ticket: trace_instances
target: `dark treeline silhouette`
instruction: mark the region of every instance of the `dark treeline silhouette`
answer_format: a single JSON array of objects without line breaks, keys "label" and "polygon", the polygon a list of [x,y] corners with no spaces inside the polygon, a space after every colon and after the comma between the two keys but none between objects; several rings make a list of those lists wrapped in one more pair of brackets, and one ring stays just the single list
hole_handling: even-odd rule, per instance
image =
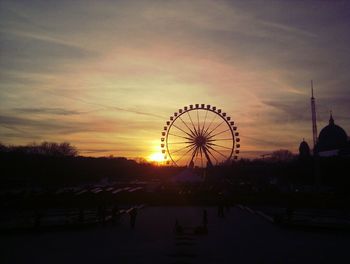
[{"label": "dark treeline silhouette", "polygon": [[71,144],[67,142],[60,143],[50,142],[46,142],[46,141],[39,144],[34,143],[24,146],[7,146],[0,143],[0,152],[3,153],[27,154],[34,154],[48,156],[57,156],[55,157],[63,156],[67,156],[71,157],[73,156],[77,156],[78,152],[76,147],[72,146]]},{"label": "dark treeline silhouette", "polygon": [[38,187],[43,188],[58,188],[64,186],[69,186],[97,182],[105,178],[111,181],[124,180],[136,180],[134,179],[149,180],[153,179],[159,176],[168,177],[179,171],[179,168],[165,167],[160,167],[145,163],[141,163],[121,157],[102,157],[98,158],[90,157],[77,156],[78,150],[69,143],[52,143],[44,142],[41,144],[33,144],[25,146],[8,146],[0,145],[0,167],[1,173],[2,189],[19,188],[21,187],[30,188]]},{"label": "dark treeline silhouette", "polygon": [[[26,146],[12,146],[8,147],[1,145],[0,150],[1,190],[21,188],[30,189],[36,188],[51,189],[99,182],[103,179],[107,179],[111,182],[116,181],[126,181],[139,180],[144,181],[157,180],[165,182],[171,181],[172,177],[184,170],[184,168],[159,166],[143,162],[138,162],[124,158],[105,157],[99,158],[77,156],[78,150],[69,143],[51,143],[45,142],[41,144],[33,144]],[[302,158],[292,155],[290,151],[284,150],[274,151],[269,158],[252,160],[246,159],[232,162],[229,166],[215,166],[204,173],[199,169],[193,169],[204,175],[208,182],[214,182],[223,179],[228,179],[232,184],[233,193],[254,192],[280,193],[285,192],[307,192],[314,191],[315,187],[347,195],[350,184],[350,179],[348,175],[350,164],[348,157],[317,158],[310,157]]]},{"label": "dark treeline silhouette", "polygon": [[318,185],[319,187],[326,186],[330,187],[339,192],[347,191],[350,187],[350,178],[348,173],[350,169],[350,157],[310,157],[302,159],[296,156],[285,159],[276,158],[248,160],[250,159],[242,159],[233,163],[228,167],[218,167],[219,173],[237,182],[249,183],[255,186],[274,185],[287,185],[291,187],[299,185],[306,186],[314,186]]}]

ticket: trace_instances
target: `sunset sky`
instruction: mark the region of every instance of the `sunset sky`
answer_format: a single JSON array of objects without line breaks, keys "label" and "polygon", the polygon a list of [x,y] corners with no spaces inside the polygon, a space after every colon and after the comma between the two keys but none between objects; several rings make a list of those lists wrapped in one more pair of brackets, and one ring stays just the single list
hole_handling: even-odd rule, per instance
[{"label": "sunset sky", "polygon": [[202,103],[214,105],[228,113],[237,124],[241,137],[241,157],[252,157],[281,148],[296,152],[303,137],[311,146],[310,79],[314,80],[319,130],[328,123],[330,109],[336,122],[350,135],[350,1],[159,1],[6,1],[0,0],[0,141],[4,144],[24,144],[43,141],[70,142],[79,149],[81,155],[99,156],[108,155],[146,158],[159,151],[160,139],[163,126],[173,112],[189,104]]}]

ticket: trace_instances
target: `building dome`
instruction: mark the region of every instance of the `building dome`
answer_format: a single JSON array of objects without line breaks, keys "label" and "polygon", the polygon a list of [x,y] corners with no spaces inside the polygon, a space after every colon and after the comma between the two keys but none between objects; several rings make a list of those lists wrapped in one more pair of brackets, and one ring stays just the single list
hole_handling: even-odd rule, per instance
[{"label": "building dome", "polygon": [[299,156],[302,157],[306,157],[310,156],[310,150],[309,146],[305,140],[303,139],[304,140],[300,143],[299,150]]},{"label": "building dome", "polygon": [[335,125],[334,120],[331,113],[330,117],[329,124],[330,125],[328,125],[322,129],[319,135],[317,144],[316,148],[318,153],[319,152],[331,150],[340,149],[346,146],[348,137],[344,129],[337,125]]}]

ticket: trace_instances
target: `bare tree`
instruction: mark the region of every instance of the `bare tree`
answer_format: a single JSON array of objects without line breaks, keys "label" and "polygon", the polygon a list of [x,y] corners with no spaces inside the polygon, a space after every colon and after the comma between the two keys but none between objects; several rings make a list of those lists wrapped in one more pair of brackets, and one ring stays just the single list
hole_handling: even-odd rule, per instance
[{"label": "bare tree", "polygon": [[10,146],[6,147],[5,145],[0,144],[0,151],[3,152],[12,152],[30,154],[36,154],[50,156],[77,156],[78,152],[77,149],[68,142],[57,143],[53,142],[49,142],[45,141],[40,144],[38,144],[34,142],[29,144],[25,146]]},{"label": "bare tree", "polygon": [[271,154],[270,159],[276,161],[289,161],[294,159],[295,157],[295,155],[290,151],[285,149],[281,149],[279,150],[273,151]]}]

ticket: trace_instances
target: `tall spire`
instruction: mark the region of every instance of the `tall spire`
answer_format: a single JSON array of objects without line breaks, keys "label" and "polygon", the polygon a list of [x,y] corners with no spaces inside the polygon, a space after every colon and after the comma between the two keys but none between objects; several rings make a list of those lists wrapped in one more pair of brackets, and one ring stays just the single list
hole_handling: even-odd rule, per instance
[{"label": "tall spire", "polygon": [[316,109],[315,100],[313,92],[313,80],[311,80],[311,104],[312,122],[312,127],[313,139],[314,149],[317,142],[317,131],[316,114]]},{"label": "tall spire", "polygon": [[334,120],[332,115],[332,111],[331,109],[330,114],[329,125],[334,125]]}]

